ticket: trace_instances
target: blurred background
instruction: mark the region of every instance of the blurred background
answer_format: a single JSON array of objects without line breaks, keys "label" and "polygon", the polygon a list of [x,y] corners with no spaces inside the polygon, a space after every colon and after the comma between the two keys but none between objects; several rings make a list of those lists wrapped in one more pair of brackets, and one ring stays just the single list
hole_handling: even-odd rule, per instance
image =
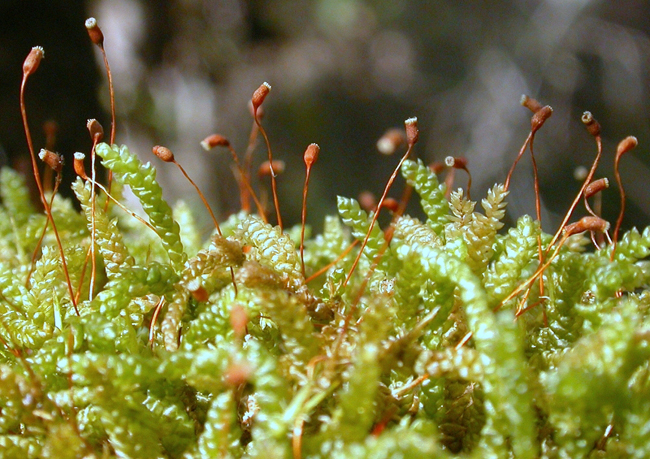
[{"label": "blurred background", "polygon": [[[463,0],[164,0],[160,1],[130,0],[2,0],[0,7],[0,145],[4,161],[19,166],[27,151],[17,101],[23,60],[33,45],[45,47],[45,60],[27,85],[28,113],[37,148],[46,145],[41,125],[51,119],[59,125],[55,149],[70,159],[74,151],[90,152],[90,139],[84,126],[87,118],[98,118],[110,132],[107,85],[99,51],[90,45],[84,25],[85,18],[95,16],[105,36],[105,47],[114,77],[118,118],[116,141],[156,164],[168,198],[199,202],[178,170],[151,157],[152,145],[167,145],[202,188],[223,218],[239,209],[238,189],[228,151],[203,152],[198,142],[215,131],[227,136],[240,154],[246,150],[253,121],[247,106],[253,91],[266,80],[274,87],[264,104],[264,120],[275,158],[285,161],[287,170],[277,179],[285,225],[299,223],[304,175],[303,151],[312,141],[322,149],[310,184],[308,221],[318,230],[325,215],[335,212],[337,194],[356,197],[365,189],[379,195],[403,151],[388,157],[377,152],[376,142],[388,128],[401,126],[411,115],[419,118],[420,140],[414,150],[427,164],[450,155],[466,157],[473,176],[472,198],[481,198],[496,181],[503,181],[529,130],[531,113],[519,104],[522,93],[554,107],[554,113],[535,138],[535,152],[540,171],[544,229],[553,232],[581,185],[574,178],[575,167],[592,165],[596,146],[579,119],[586,109],[602,124],[604,155],[596,177],[609,176],[612,186],[604,194],[603,215],[614,223],[620,206],[612,169],[616,144],[627,135],[636,135],[640,146],[621,160],[621,173],[629,200],[623,229],[650,224],[650,125],[647,113],[650,83],[650,7],[645,0],[502,0],[494,3]],[[532,169],[528,154],[514,171],[508,208],[509,219],[535,212]],[[263,142],[257,142],[253,171],[267,157]],[[467,185],[465,175],[457,172],[455,187]],[[403,183],[399,181],[391,194],[399,198]],[[269,190],[268,181],[254,186]],[[422,212],[414,205],[410,213]]]}]

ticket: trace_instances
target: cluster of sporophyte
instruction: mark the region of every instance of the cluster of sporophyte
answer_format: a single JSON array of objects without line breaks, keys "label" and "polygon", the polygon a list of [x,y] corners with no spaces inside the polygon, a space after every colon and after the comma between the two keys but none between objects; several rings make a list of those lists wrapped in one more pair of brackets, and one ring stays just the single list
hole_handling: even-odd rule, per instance
[{"label": "cluster of sporophyte", "polygon": [[[244,210],[218,225],[209,240],[201,244],[192,213],[181,202],[172,209],[163,199],[154,168],[114,142],[100,144],[103,129],[93,120],[88,125],[94,144],[90,158],[99,157],[112,176],[110,185],[101,185],[84,169],[82,153],[75,154],[76,181],[72,186],[82,212],[53,190],[47,193],[34,154],[22,102],[25,129],[45,213],[33,207],[23,178],[6,168],[0,174],[0,457],[251,458],[650,457],[650,263],[650,229],[618,235],[623,209],[610,239],[609,226],[586,201],[606,188],[607,180],[593,180],[602,151],[599,125],[588,112],[582,118],[597,146],[596,159],[557,233],[542,233],[538,217],[522,216],[511,229],[502,230],[510,177],[490,190],[477,212],[467,190],[450,191],[455,169],[469,170],[463,158],[447,158],[446,186],[423,161],[409,159],[418,140],[417,119],[406,120],[405,130],[391,131],[378,144],[383,151],[407,147],[374,210],[365,211],[356,199],[339,197],[339,216],[326,217],[323,234],[306,238],[304,224],[284,232],[274,182],[279,171],[258,115],[271,86],[264,84],[252,95],[254,129],[265,138],[277,226],[272,226],[251,182],[249,155],[241,165],[228,140],[216,134],[203,140],[204,147],[230,147],[237,169]],[[552,110],[527,97],[522,101],[533,113],[530,133],[514,163],[525,153]],[[127,186],[143,206],[145,218],[131,212],[115,197]],[[419,197],[426,221],[402,215],[412,189]],[[631,136],[619,144],[614,167],[624,203],[618,160],[637,143]],[[22,89],[42,58],[42,50],[34,49],[25,63]],[[399,172],[408,185],[400,201],[385,197]],[[303,195],[306,199],[309,173],[320,151],[314,143],[305,152],[307,175]],[[41,157],[59,177],[62,166],[59,155],[43,149]],[[103,37],[94,20],[87,22],[92,40],[103,48]],[[581,199],[592,215],[569,224]],[[385,208],[393,214],[390,224],[381,229],[376,216]],[[178,163],[167,147],[152,149],[163,161]]]}]

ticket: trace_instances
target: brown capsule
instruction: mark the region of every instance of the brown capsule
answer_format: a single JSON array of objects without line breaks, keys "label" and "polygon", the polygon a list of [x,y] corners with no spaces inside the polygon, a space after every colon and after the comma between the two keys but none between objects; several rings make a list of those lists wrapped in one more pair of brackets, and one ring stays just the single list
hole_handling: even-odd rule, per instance
[{"label": "brown capsule", "polygon": [[446,157],[444,162],[447,167],[452,167],[456,169],[466,169],[467,165],[467,159],[463,157],[457,157],[449,156],[447,157]]},{"label": "brown capsule", "polygon": [[203,286],[199,286],[197,289],[190,292],[192,296],[196,301],[200,302],[204,302],[208,300],[209,299],[209,295],[207,291]]},{"label": "brown capsule", "polygon": [[102,32],[98,25],[96,19],[93,17],[89,17],[85,22],[85,26],[88,32],[90,38],[93,43],[99,47],[103,47],[104,37]]},{"label": "brown capsule", "polygon": [[246,329],[248,321],[248,317],[246,311],[242,305],[235,303],[232,307],[230,313],[230,323],[233,330],[236,336],[242,339],[246,333]]},{"label": "brown capsule", "polygon": [[209,294],[199,279],[191,279],[187,284],[187,288],[188,290],[196,301],[203,302],[207,301],[209,298]]},{"label": "brown capsule", "polygon": [[76,152],[73,156],[74,160],[73,162],[74,168],[75,173],[84,180],[89,179],[85,171],[85,167],[84,162],[85,158],[85,154],[80,152]]},{"label": "brown capsule", "polygon": [[39,153],[39,158],[49,166],[53,170],[59,174],[62,170],[64,161],[62,156],[58,154],[51,151],[45,149],[41,149]]},{"label": "brown capsule", "polygon": [[638,141],[636,137],[632,136],[628,136],[619,143],[617,147],[616,158],[620,158],[624,154],[628,152],[634,148],[638,145]]},{"label": "brown capsule", "polygon": [[229,367],[226,370],[224,376],[224,382],[231,387],[237,387],[249,381],[250,377],[252,376],[253,372],[251,368],[248,364],[241,362],[243,363],[231,363]]},{"label": "brown capsule", "polygon": [[552,115],[553,111],[552,107],[546,105],[535,112],[531,118],[531,130],[533,133],[540,129],[548,118]]},{"label": "brown capsule", "polygon": [[593,116],[591,112],[585,111],[582,116],[581,120],[586,127],[588,131],[592,136],[597,137],[600,135],[601,129],[600,125],[597,121]]},{"label": "brown capsule", "polygon": [[154,146],[152,150],[155,155],[165,162],[174,162],[175,159],[173,153],[167,148],[163,146],[157,145],[158,146]]},{"label": "brown capsule", "polygon": [[41,61],[44,57],[44,52],[43,48],[39,46],[34,46],[31,50],[24,62],[23,67],[23,78],[24,78],[34,73],[38,68]]},{"label": "brown capsule", "polygon": [[320,150],[319,144],[313,143],[309,145],[304,153],[304,161],[307,167],[310,167],[317,161]]},{"label": "brown capsule", "polygon": [[397,212],[399,208],[399,201],[393,198],[389,197],[384,200],[382,204],[382,208],[385,208],[392,212]]},{"label": "brown capsule", "polygon": [[412,117],[404,121],[405,125],[407,144],[411,147],[418,141],[419,137],[418,124],[417,117]]},{"label": "brown capsule", "polygon": [[609,180],[606,178],[601,178],[591,182],[585,189],[584,194],[585,198],[589,198],[595,194],[609,187]]},{"label": "brown capsule", "polygon": [[568,225],[564,228],[564,232],[565,236],[568,236],[581,233],[587,231],[595,231],[604,232],[608,231],[610,224],[605,220],[599,217],[593,216],[585,216],[578,221]]},{"label": "brown capsule", "polygon": [[374,211],[377,206],[377,201],[375,195],[371,192],[366,190],[361,192],[358,197],[358,201],[362,209],[367,212]]},{"label": "brown capsule", "polygon": [[271,175],[271,167],[272,167],[273,173],[277,175],[283,173],[285,169],[285,162],[281,160],[272,160],[272,165],[270,168],[269,160],[263,162],[260,166],[258,170],[258,176],[262,177]]},{"label": "brown capsule", "polygon": [[96,143],[100,142],[103,138],[104,133],[102,125],[95,119],[89,119],[87,122],[87,128],[92,140]]},{"label": "brown capsule", "polygon": [[521,96],[521,100],[520,101],[521,105],[527,108],[532,112],[535,113],[541,109],[542,105],[535,99],[528,96],[524,94],[524,95]]},{"label": "brown capsule", "polygon": [[219,134],[212,134],[204,139],[200,144],[204,150],[208,151],[218,146],[226,147],[230,146],[229,140],[223,136]]},{"label": "brown capsule", "polygon": [[387,130],[377,142],[377,148],[380,153],[386,155],[391,155],[402,145],[406,143],[406,139],[404,130],[396,128],[391,128]]},{"label": "brown capsule", "polygon": [[254,113],[256,113],[258,108],[264,101],[271,89],[271,85],[265,82],[253,93],[251,100],[253,108]]},{"label": "brown capsule", "polygon": [[446,166],[446,164],[442,162],[434,162],[429,165],[430,170],[436,174],[440,174],[441,173],[445,170]]}]

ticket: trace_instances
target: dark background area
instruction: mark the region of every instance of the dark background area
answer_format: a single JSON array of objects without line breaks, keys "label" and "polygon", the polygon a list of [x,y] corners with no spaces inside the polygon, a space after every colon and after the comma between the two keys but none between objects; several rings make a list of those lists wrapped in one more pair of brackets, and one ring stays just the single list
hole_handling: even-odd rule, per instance
[{"label": "dark background area", "polygon": [[[9,165],[29,175],[31,184],[31,164],[20,113],[19,94],[23,62],[33,46],[40,45],[46,50],[42,68],[29,78],[25,94],[25,102],[36,153],[46,145],[44,123],[54,121],[58,127],[56,137],[56,149],[70,159],[75,151],[89,151],[92,145],[84,121],[89,118],[98,118],[102,122],[108,122],[98,98],[98,91],[101,78],[87,34],[83,26],[86,14],[82,3],[70,8],[71,3],[63,0],[43,1],[1,0],[0,9],[0,163]],[[73,174],[71,166],[66,168],[66,183],[70,181]]]},{"label": "dark background area", "polygon": [[[245,151],[252,123],[247,105],[253,91],[265,80],[274,86],[264,105],[266,126],[276,158],[286,161],[288,170],[279,178],[281,208],[286,222],[298,223],[304,176],[303,153],[308,143],[319,142],[322,152],[313,172],[309,198],[309,221],[318,229],[324,215],[335,212],[336,194],[356,197],[363,189],[379,194],[399,158],[377,154],[376,141],[388,127],[403,126],[404,119],[417,115],[421,132],[416,154],[427,162],[443,160],[448,155],[467,157],[474,181],[472,195],[476,200],[505,176],[529,130],[530,113],[518,104],[524,92],[556,110],[535,139],[536,157],[540,169],[544,228],[552,232],[581,185],[572,178],[577,165],[590,166],[596,147],[579,120],[583,111],[590,110],[603,126],[605,153],[597,175],[612,178],[615,146],[626,135],[636,135],[640,146],[621,160],[621,172],[629,198],[624,228],[650,224],[648,88],[650,56],[650,7],[642,0],[608,1],[506,0],[497,2],[400,0],[243,1],[239,0],[89,0],[85,2],[4,0],[0,4],[0,146],[5,161],[15,164],[27,153],[17,100],[23,61],[32,46],[43,45],[46,59],[27,85],[27,109],[37,149],[45,145],[41,125],[51,118],[60,126],[56,149],[70,159],[74,151],[90,151],[90,140],[84,126],[87,118],[98,118],[109,132],[107,87],[99,53],[89,45],[83,19],[95,16],[106,37],[105,45],[114,75],[118,116],[117,143],[126,144],[146,161],[154,144],[168,145],[205,191],[223,218],[239,208],[238,193],[227,152],[203,152],[198,142],[215,131],[227,136],[239,152]],[[523,159],[513,177],[508,209],[510,218],[535,211],[530,160]],[[180,197],[194,204],[199,201],[176,169],[155,161],[170,201]],[[612,222],[616,219],[619,197],[614,185],[604,196],[604,216]],[[261,142],[254,157],[256,166],[267,157]],[[456,187],[466,185],[464,174],[457,174]],[[400,195],[400,182],[391,194]]]}]

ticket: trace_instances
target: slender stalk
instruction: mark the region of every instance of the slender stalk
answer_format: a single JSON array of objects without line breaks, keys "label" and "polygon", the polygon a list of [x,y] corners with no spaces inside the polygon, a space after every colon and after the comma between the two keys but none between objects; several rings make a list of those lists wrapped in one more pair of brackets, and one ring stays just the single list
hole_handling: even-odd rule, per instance
[{"label": "slender stalk", "polygon": [[358,253],[348,274],[343,284],[343,287],[347,285],[354,272],[363,253],[363,251],[370,237],[373,227],[376,222],[384,201],[402,165],[409,155],[412,149],[413,144],[409,144],[409,147],[404,155],[400,160],[390,177],[386,185],[383,193],[377,205],[377,210],[374,214],[370,224],[370,226],[362,243]]},{"label": "slender stalk", "polygon": [[[252,198],[256,206],[259,215],[265,223],[268,223],[264,209],[250,183],[250,173],[241,166],[236,153],[232,146],[229,146],[229,150],[239,173],[241,182],[244,186],[244,190],[242,190],[241,198],[242,206],[242,210],[246,212],[250,212],[250,205],[248,201],[249,196]],[[242,193],[246,190],[246,194]]]},{"label": "slender stalk", "polygon": [[153,348],[154,341],[155,335],[155,325],[160,312],[162,308],[165,303],[165,299],[163,295],[160,299],[156,305],[151,321],[150,325],[149,336],[149,344],[152,350]]},{"label": "slender stalk", "polygon": [[252,95],[251,100],[254,120],[265,141],[267,149],[268,155],[269,169],[271,177],[272,191],[278,226],[282,230],[283,228],[277,192],[276,175],[273,165],[272,151],[268,137],[265,130],[262,126],[260,120],[261,112],[258,110],[271,90],[271,86],[265,81]]},{"label": "slender stalk", "polygon": [[[208,210],[211,217],[219,235],[223,237],[223,235],[218,222],[211,208],[203,194],[200,190],[198,186],[189,176],[181,165],[181,164],[174,160],[173,161],[179,168],[185,177],[193,186],[196,190],[199,195],[205,206]],[[236,296],[238,294],[238,290],[235,278],[234,270],[232,266],[228,269],[230,269],[232,282]]]},{"label": "slender stalk", "polygon": [[277,223],[281,230],[283,229],[283,225],[280,211],[279,207],[279,203],[277,191],[276,174],[273,168],[273,161],[271,148],[269,140],[265,130],[262,126],[256,115],[255,116],[255,121],[265,141],[268,153],[269,167],[271,179],[272,193],[273,197],[274,205],[276,212]]},{"label": "slender stalk", "polygon": [[43,55],[42,49],[40,49],[40,55],[35,66],[27,67],[28,61],[37,48],[34,48],[28,57],[24,66],[23,76],[20,89],[20,105],[24,131],[26,136],[32,164],[33,173],[42,203],[53,230],[61,256],[61,262],[69,293],[70,298],[76,314],[80,316],[71,282],[63,247],[61,241],[49,204],[45,198],[43,188],[37,163],[27,119],[26,109],[24,99],[24,90],[28,77],[37,67]]},{"label": "slender stalk", "polygon": [[96,233],[96,224],[95,219],[96,199],[95,188],[94,184],[96,183],[96,170],[95,165],[96,155],[95,150],[97,142],[97,138],[94,138],[91,153],[91,178],[93,186],[91,186],[91,243],[90,247],[91,251],[91,275],[89,287],[89,301],[91,301],[93,297],[94,288],[96,277],[96,251],[95,247]]},{"label": "slender stalk", "polygon": [[562,237],[559,241],[552,255],[542,264],[538,268],[528,279],[517,287],[494,308],[495,313],[504,305],[523,291],[529,288],[532,284],[555,259],[566,240],[572,235],[581,233],[587,231],[607,231],[609,228],[609,223],[599,217],[587,216],[576,222],[566,226],[563,231]]},{"label": "slender stalk", "polygon": [[304,256],[304,240],[305,236],[306,214],[306,203],[308,187],[309,180],[310,176],[311,168],[307,166],[305,182],[303,189],[303,201],[301,215],[301,226],[300,249],[300,254],[302,271],[303,277],[306,277],[305,271]]},{"label": "slender stalk", "polygon": [[[46,234],[49,223],[49,219],[46,221],[38,241],[32,255],[30,269],[26,278],[25,284],[26,288],[29,284],[32,275],[35,268],[36,259],[38,255],[41,248],[42,242]],[[59,173],[55,182],[55,184],[49,204],[51,209],[51,207],[54,199],[58,191],[59,186],[61,181],[61,177]]]},{"label": "slender stalk", "polygon": [[544,264],[540,265],[533,275],[528,278],[525,282],[521,284],[516,288],[497,305],[494,309],[495,312],[499,310],[499,309],[515,297],[520,293],[530,287],[532,284],[554,260],[562,246],[570,234],[566,233],[559,242],[555,250],[552,255],[548,258]]},{"label": "slender stalk", "polygon": [[103,59],[107,74],[107,78],[109,87],[109,93],[111,112],[111,125],[110,144],[113,145],[115,141],[116,131],[116,117],[115,98],[114,91],[112,74],[106,52],[103,43],[99,46],[101,51]]},{"label": "slender stalk", "polygon": [[[172,152],[167,148],[159,145],[153,147],[152,152],[161,159],[166,162],[172,162],[177,166],[188,181],[192,184],[210,215],[212,219],[219,236],[223,236],[220,226],[208,202],[196,183],[191,179],[181,164],[176,161]],[[231,277],[236,296],[238,294],[238,290],[235,278],[233,267],[230,267]]]},{"label": "slender stalk", "polygon": [[247,170],[243,168],[239,160],[237,153],[228,139],[218,134],[214,134],[207,137],[201,142],[201,146],[207,151],[217,146],[226,147],[230,153],[239,175],[240,195],[242,210],[249,213],[250,209],[248,199],[250,195],[253,198],[259,214],[266,224],[267,220],[263,207],[260,202],[250,183],[250,174]]},{"label": "slender stalk", "polygon": [[307,149],[304,154],[304,160],[306,167],[306,176],[303,191],[303,197],[301,217],[301,233],[300,250],[301,264],[303,277],[305,277],[304,252],[304,242],[306,218],[306,204],[309,180],[312,166],[317,160],[320,148],[317,144],[313,143],[307,147]]},{"label": "slender stalk", "polygon": [[346,256],[347,256],[354,246],[355,246],[360,242],[357,240],[355,240],[334,260],[317,271],[310,276],[305,280],[305,284],[310,282],[324,273]]},{"label": "slender stalk", "polygon": [[[259,130],[256,122],[253,122],[246,151],[244,155],[244,165],[242,169],[245,180],[250,186],[253,153],[257,142],[257,137]],[[248,196],[242,201],[242,210],[249,212],[250,210],[250,204],[248,200]],[[263,110],[258,109],[258,113]],[[260,213],[260,217],[265,214]],[[263,116],[259,113],[260,118]]]},{"label": "slender stalk", "polygon": [[471,191],[472,177],[470,172],[467,166],[467,160],[462,157],[457,157],[449,156],[445,158],[445,165],[452,168],[452,172],[455,169],[460,169],[464,171],[468,175],[467,194],[467,199],[470,200],[471,198]]},{"label": "slender stalk", "polygon": [[595,120],[590,112],[584,112],[581,119],[596,141],[597,149],[597,154],[579,192],[576,196],[569,209],[566,213],[559,227],[548,246],[546,253],[547,254],[552,246],[557,242],[578,203],[584,194],[586,188],[591,182],[599,163],[602,153],[602,140],[600,134],[600,124]]},{"label": "slender stalk", "polygon": [[637,138],[630,136],[620,142],[618,146],[614,164],[614,171],[620,194],[620,209],[613,235],[612,252],[611,250],[610,260],[613,261],[615,254],[618,235],[624,215],[625,209],[625,203],[626,197],[619,170],[619,164],[621,156],[634,148],[638,143]]},{"label": "slender stalk", "polygon": [[174,160],[173,159],[173,163],[177,165],[177,166],[188,181],[190,182],[197,192],[205,207],[207,208],[212,220],[219,235],[222,236],[222,232],[219,224],[212,209],[211,208],[202,192],[200,190],[198,186],[189,176],[181,164]]},{"label": "slender stalk", "polygon": [[[113,145],[115,141],[116,125],[116,116],[114,90],[112,74],[105,49],[104,44],[104,36],[95,18],[90,17],[85,22],[85,26],[91,40],[100,50],[106,71],[109,88],[109,93],[111,112],[111,126],[110,145]],[[107,185],[109,190],[111,189],[112,181],[112,171],[109,171]],[[107,208],[109,201],[106,201],[106,208]]]},{"label": "slender stalk", "polygon": [[504,185],[504,192],[509,190],[510,181],[515,168],[521,158],[525,152],[528,145],[533,135],[532,130],[527,137],[519,152],[508,173]]}]

